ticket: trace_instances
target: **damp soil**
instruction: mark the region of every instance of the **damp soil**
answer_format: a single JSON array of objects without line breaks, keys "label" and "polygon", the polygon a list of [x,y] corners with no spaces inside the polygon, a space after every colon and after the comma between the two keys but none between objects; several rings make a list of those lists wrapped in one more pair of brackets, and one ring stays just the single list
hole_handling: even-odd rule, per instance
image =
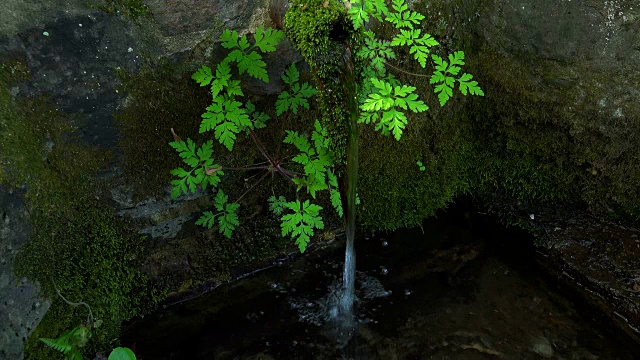
[{"label": "damp soil", "polygon": [[528,359],[639,359],[640,349],[636,343],[609,323],[606,318],[557,283],[537,261],[531,238],[522,232],[504,229],[491,220],[460,207],[454,207],[416,229],[407,229],[380,236],[361,237],[355,242],[358,255],[355,310],[358,324],[350,328],[338,327],[330,318],[334,295],[341,279],[344,254],[342,250],[317,250],[296,259],[282,259],[271,268],[217,289],[196,299],[167,307],[147,317],[127,323],[124,328],[123,345],[132,347],[140,359]]}]

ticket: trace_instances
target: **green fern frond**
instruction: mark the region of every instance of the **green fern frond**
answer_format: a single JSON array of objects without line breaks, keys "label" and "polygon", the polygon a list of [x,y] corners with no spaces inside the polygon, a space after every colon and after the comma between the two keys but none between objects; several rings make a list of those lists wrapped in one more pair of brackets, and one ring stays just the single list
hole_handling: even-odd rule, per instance
[{"label": "green fern frond", "polygon": [[422,14],[409,10],[408,5],[402,0],[393,0],[392,8],[394,11],[389,11],[387,16],[385,20],[390,22],[395,25],[399,29],[404,28],[408,28],[413,29],[413,25],[419,25],[421,21],[425,18]]},{"label": "green fern frond", "polygon": [[237,214],[240,204],[236,203],[228,203],[228,196],[220,189],[216,195],[214,204],[218,213],[214,213],[210,211],[205,211],[195,224],[209,228],[215,227],[217,221],[220,233],[229,239],[239,224],[239,219]]},{"label": "green fern frond", "polygon": [[293,214],[286,214],[281,219],[282,236],[286,236],[290,234],[301,252],[304,253],[312,235],[314,235],[314,229],[324,229],[324,224],[319,213],[322,207],[318,205],[312,204],[307,200],[302,204],[298,199],[294,202],[288,202],[284,204],[285,208],[293,211]]},{"label": "green fern frond", "polygon": [[68,344],[68,338],[63,338],[62,334],[60,338],[55,339],[43,338],[39,338],[41,341],[50,347],[66,355],[67,354],[73,349],[73,344],[72,346],[69,342]]},{"label": "green fern frond", "polygon": [[235,143],[236,135],[246,128],[253,125],[242,103],[227,96],[217,96],[211,105],[206,108],[207,111],[201,116],[203,119],[199,128],[200,134],[209,131],[214,130],[214,135],[217,140],[231,151]]},{"label": "green fern frond", "polygon": [[283,141],[285,143],[294,145],[301,152],[291,160],[303,166],[305,175],[304,177],[292,179],[298,186],[298,191],[304,186],[314,199],[316,196],[316,192],[327,189],[326,176],[327,169],[333,164],[333,155],[329,149],[329,141],[326,130],[320,124],[316,119],[315,125],[315,129],[312,135],[313,144],[305,137],[300,135],[294,131],[287,131],[287,135]]},{"label": "green fern frond", "polygon": [[286,198],[283,196],[279,196],[277,199],[273,194],[272,196],[268,198],[269,208],[269,210],[273,212],[274,214],[279,216],[283,213],[284,209],[284,205],[286,202]]},{"label": "green fern frond", "polygon": [[174,199],[189,192],[195,192],[199,184],[204,191],[209,186],[216,187],[220,182],[224,172],[219,164],[216,164],[212,158],[213,152],[213,142],[210,140],[206,142],[199,148],[196,145],[190,138],[185,141],[175,141],[169,143],[179,154],[185,164],[189,165],[190,171],[183,168],[172,169],[171,174],[179,178],[171,181],[172,188],[171,197]]},{"label": "green fern frond", "polygon": [[417,113],[428,110],[428,106],[422,101],[418,99],[418,95],[413,93],[417,88],[405,85],[399,86],[395,86],[383,80],[372,78],[371,81],[375,89],[368,97],[361,106],[362,113],[358,121],[361,123],[377,122],[376,130],[381,130],[383,135],[393,134],[396,140],[400,140],[403,131],[407,123],[407,118],[403,111],[397,109],[410,110]]},{"label": "green fern frond", "polygon": [[368,22],[370,17],[376,18],[377,20],[382,21],[389,11],[384,0],[344,0],[348,3],[348,13],[353,23],[355,31],[364,26]]},{"label": "green fern frond", "polygon": [[433,89],[438,95],[441,107],[453,96],[453,89],[457,80],[458,82],[461,93],[466,96],[468,92],[473,95],[484,96],[484,93],[478,85],[477,81],[471,81],[472,75],[465,73],[457,79],[454,76],[458,75],[461,70],[461,66],[465,65],[464,58],[464,52],[460,51],[456,51],[448,56],[449,63],[437,55],[431,55],[436,66],[436,70],[430,79],[430,84],[439,84]]},{"label": "green fern frond", "polygon": [[65,355],[68,360],[82,360],[82,354],[76,349],[83,347],[87,342],[91,336],[91,331],[87,327],[81,326],[65,332],[60,335],[57,339],[41,338],[38,339],[48,346]]},{"label": "green fern frond", "polygon": [[289,91],[283,91],[280,93],[276,102],[276,115],[280,116],[283,113],[290,110],[296,115],[300,106],[309,109],[309,104],[308,99],[316,94],[316,90],[307,83],[305,82],[301,84],[298,83],[299,79],[299,73],[295,65],[296,64],[291,64],[289,68],[285,70],[285,73],[282,77],[283,81],[289,86]]},{"label": "green fern frond", "polygon": [[237,65],[240,76],[245,73],[264,82],[269,82],[268,74],[266,68],[266,64],[263,60],[262,55],[254,49],[258,49],[263,53],[272,52],[276,50],[276,45],[281,41],[284,36],[283,32],[276,29],[267,29],[266,32],[262,26],[256,29],[254,36],[254,45],[250,44],[246,35],[239,37],[238,32],[227,29],[220,35],[221,44],[224,48],[232,50],[224,61],[234,61]]},{"label": "green fern frond", "polygon": [[245,104],[246,111],[250,118],[252,125],[246,128],[247,133],[250,128],[252,130],[257,129],[261,129],[266,127],[266,121],[270,120],[270,116],[264,112],[260,112],[255,110],[255,106],[252,102],[248,100]]}]

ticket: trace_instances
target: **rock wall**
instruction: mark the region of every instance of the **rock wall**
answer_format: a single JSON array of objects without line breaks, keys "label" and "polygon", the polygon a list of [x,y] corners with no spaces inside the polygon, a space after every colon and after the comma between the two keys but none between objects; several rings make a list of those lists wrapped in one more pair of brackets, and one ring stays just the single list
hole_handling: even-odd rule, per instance
[{"label": "rock wall", "polygon": [[[466,50],[468,70],[478,79],[487,96],[465,100],[460,97],[441,110],[428,83],[416,85],[432,109],[426,115],[412,118],[401,143],[395,143],[364,127],[361,139],[367,143],[361,154],[361,223],[371,228],[386,229],[414,225],[465,192],[502,199],[507,203],[586,203],[593,213],[636,221],[640,213],[640,28],[640,6],[632,0],[572,1],[538,0],[437,0],[412,2],[413,6],[427,15],[426,29],[444,44],[438,51]],[[149,255],[142,268],[170,291],[184,291],[206,280],[223,280],[233,268],[283,253],[289,244],[278,240],[277,222],[267,216],[258,196],[247,200],[244,216],[252,223],[235,239],[227,242],[214,232],[195,231],[195,215],[206,207],[210,200],[204,193],[173,202],[167,194],[168,170],[176,166],[175,154],[167,145],[173,127],[183,136],[196,136],[197,121],[209,97],[188,77],[196,66],[225,56],[215,40],[226,27],[245,34],[269,22],[267,0],[207,1],[179,0],[149,0],[145,2],[95,1],[88,8],[83,0],[42,0],[31,2],[9,0],[0,5],[0,61],[7,72],[23,74],[7,88],[15,100],[40,97],[74,121],[81,143],[113,155],[96,177],[110,185],[92,191],[119,215],[131,221],[135,230],[149,236]],[[269,57],[271,84],[249,82],[247,88],[254,99],[268,98],[283,88],[278,79],[286,65],[301,59],[286,41],[278,52]],[[4,264],[8,264],[14,253],[14,247],[23,242],[28,232],[25,217],[10,201],[1,203],[0,213],[9,214],[1,234],[16,234],[1,237]],[[0,321],[0,334],[19,333],[5,344],[13,354],[46,308],[45,304],[37,310],[17,309],[20,321]],[[9,297],[24,288],[30,302],[46,304],[26,282],[15,287],[16,280],[3,264],[0,275],[0,297]],[[67,143],[46,138],[40,140],[44,162],[50,149]],[[238,176],[230,178],[231,191],[241,194],[247,181]],[[248,145],[239,152],[249,163],[260,156]],[[279,143],[281,128],[265,134],[265,142]],[[301,129],[300,118],[283,118],[284,123]],[[428,168],[422,174],[414,163],[420,159]],[[420,71],[418,66],[406,64],[407,70]],[[4,198],[15,198],[2,187]]]}]

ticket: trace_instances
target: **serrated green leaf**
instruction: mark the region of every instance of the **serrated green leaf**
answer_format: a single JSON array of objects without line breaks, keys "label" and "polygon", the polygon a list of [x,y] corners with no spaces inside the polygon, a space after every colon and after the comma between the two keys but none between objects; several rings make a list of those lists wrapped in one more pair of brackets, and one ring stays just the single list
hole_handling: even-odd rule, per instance
[{"label": "serrated green leaf", "polygon": [[201,216],[196,222],[195,225],[206,227],[210,229],[214,226],[215,226],[215,220],[217,216],[210,211],[205,211]]},{"label": "serrated green leaf", "polygon": [[206,86],[206,85],[210,84],[213,78],[211,70],[209,67],[203,65],[192,76],[192,80],[193,79],[202,86]]},{"label": "serrated green leaf", "polygon": [[232,31],[228,29],[227,29],[220,35],[221,46],[227,49],[230,49],[238,47],[238,35],[237,31]]},{"label": "serrated green leaf", "polygon": [[341,197],[340,192],[334,189],[330,191],[330,197],[331,203],[340,218],[344,217],[343,216],[343,211]]},{"label": "serrated green leaf", "polygon": [[324,224],[319,214],[322,207],[311,203],[307,199],[302,205],[298,199],[294,202],[288,202],[284,204],[284,207],[293,211],[295,213],[282,216],[281,221],[282,236],[286,236],[290,234],[302,253],[305,251],[310,239],[314,234],[314,228],[319,229],[324,229]]},{"label": "serrated green leaf", "polygon": [[259,26],[254,35],[255,42],[255,46],[257,47],[264,53],[272,52],[276,50],[277,44],[281,41],[284,36],[284,32],[272,28],[268,28],[265,32],[262,26]]},{"label": "serrated green leaf", "polygon": [[284,196],[279,196],[277,199],[273,194],[272,196],[268,198],[269,206],[269,210],[271,211],[276,215],[281,215],[284,210],[284,205],[286,202],[286,200]]},{"label": "serrated green leaf", "polygon": [[233,232],[239,224],[239,220],[237,215],[237,211],[240,205],[241,204],[234,203],[232,204],[226,204],[223,215],[218,217],[219,231],[221,233],[227,238],[231,238]]},{"label": "serrated green leaf", "polygon": [[293,63],[285,70],[285,74],[282,77],[282,79],[286,84],[291,85],[299,81],[299,73],[294,63]]}]

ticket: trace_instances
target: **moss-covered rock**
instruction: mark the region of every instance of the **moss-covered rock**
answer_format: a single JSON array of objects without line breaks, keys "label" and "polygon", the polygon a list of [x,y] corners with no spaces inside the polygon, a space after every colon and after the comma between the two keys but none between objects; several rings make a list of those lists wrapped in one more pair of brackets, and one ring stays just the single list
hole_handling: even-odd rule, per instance
[{"label": "moss-covered rock", "polygon": [[[396,74],[404,82],[415,84],[430,108],[426,114],[411,117],[406,133],[399,144],[386,143],[384,138],[368,135],[369,129],[363,129],[362,164],[359,191],[363,200],[360,213],[362,222],[374,228],[392,228],[420,223],[420,219],[465,192],[527,207],[545,204],[582,204],[598,215],[637,221],[640,216],[640,173],[637,164],[640,159],[640,107],[640,81],[637,70],[640,58],[632,45],[637,43],[640,28],[633,23],[639,11],[626,2],[606,5],[599,11],[612,14],[609,21],[598,19],[594,28],[587,19],[595,10],[579,3],[546,4],[528,1],[517,9],[502,1],[424,1],[412,3],[415,9],[426,14],[425,31],[437,37],[442,46],[434,50],[443,56],[457,49],[467,54],[465,70],[473,74],[486,94],[484,98],[465,99],[458,95],[442,109],[434,100],[431,86],[421,82],[420,78]],[[406,58],[407,54],[400,51],[399,62],[406,72],[426,73]],[[427,164],[427,172],[421,174],[414,163],[417,159]],[[568,23],[581,31],[567,30]],[[597,47],[610,50],[597,53]]]},{"label": "moss-covered rock", "polygon": [[[354,98],[360,70],[354,66],[351,52],[356,50],[349,48],[361,41],[358,32],[354,30],[350,20],[342,3],[335,1],[312,0],[314,1],[292,1],[285,17],[285,33],[309,65],[314,76],[318,90],[318,103],[322,114],[321,121],[332,140],[331,147],[338,165],[345,163],[347,142],[348,125],[351,115],[348,110],[352,108],[350,100]],[[342,173],[339,167],[338,174]]]},{"label": "moss-covered rock", "polygon": [[90,305],[96,319],[103,319],[104,325],[95,331],[94,339],[86,349],[86,354],[94,355],[96,351],[106,351],[117,342],[120,322],[149,310],[156,299],[145,278],[138,269],[141,260],[143,239],[127,230],[127,225],[117,218],[110,208],[100,201],[100,185],[91,177],[105,162],[105,154],[80,144],[75,135],[75,122],[48,106],[45,99],[27,100],[14,100],[8,88],[11,81],[10,65],[5,64],[0,75],[0,150],[1,180],[13,186],[24,186],[29,225],[32,229],[29,242],[21,248],[13,262],[15,273],[40,284],[42,294],[52,301],[51,311],[32,334],[27,346],[25,357],[29,359],[48,359],[53,357],[36,338],[41,337],[55,338],[63,331],[85,324],[88,315],[86,308],[76,308],[63,302],[57,291],[72,302],[84,302]]}]

